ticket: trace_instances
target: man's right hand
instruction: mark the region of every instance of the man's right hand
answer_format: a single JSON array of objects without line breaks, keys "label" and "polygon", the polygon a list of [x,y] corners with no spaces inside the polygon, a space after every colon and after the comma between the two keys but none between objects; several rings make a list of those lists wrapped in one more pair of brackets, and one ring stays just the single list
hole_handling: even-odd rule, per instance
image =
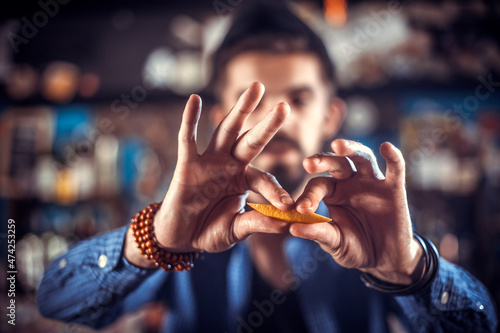
[{"label": "man's right hand", "polygon": [[[213,252],[220,252],[226,250],[236,243],[243,240],[253,233],[280,233],[289,231],[287,223],[261,215],[255,211],[243,212],[249,190],[259,193],[280,210],[289,210],[293,208],[294,202],[290,195],[283,189],[272,175],[254,167],[250,163],[261,151],[283,124],[291,109],[286,103],[277,104],[264,119],[248,131],[240,135],[240,131],[248,117],[257,106],[264,93],[264,85],[254,82],[241,96],[236,104],[218,126],[206,150],[201,155],[197,153],[196,131],[201,112],[201,98],[195,94],[190,97],[185,107],[179,132],[178,157],[176,168],[169,188],[161,206],[154,219],[156,238],[161,246],[173,252],[188,252],[198,250]],[[154,267],[151,262],[141,256],[135,245],[131,230],[129,230],[125,245],[125,257],[135,265],[143,267]]]}]

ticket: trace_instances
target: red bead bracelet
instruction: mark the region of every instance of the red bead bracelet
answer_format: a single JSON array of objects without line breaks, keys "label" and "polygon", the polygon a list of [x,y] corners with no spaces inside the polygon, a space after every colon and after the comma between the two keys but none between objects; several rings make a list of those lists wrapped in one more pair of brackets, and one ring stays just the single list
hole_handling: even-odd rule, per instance
[{"label": "red bead bracelet", "polygon": [[131,226],[137,246],[143,255],[148,259],[154,262],[156,266],[168,272],[175,271],[187,271],[194,267],[194,260],[198,259],[202,252],[202,251],[189,252],[185,253],[176,253],[170,252],[161,247],[158,242],[155,235],[154,230],[153,220],[156,213],[160,207],[161,203],[152,203],[137,213],[131,221]]}]

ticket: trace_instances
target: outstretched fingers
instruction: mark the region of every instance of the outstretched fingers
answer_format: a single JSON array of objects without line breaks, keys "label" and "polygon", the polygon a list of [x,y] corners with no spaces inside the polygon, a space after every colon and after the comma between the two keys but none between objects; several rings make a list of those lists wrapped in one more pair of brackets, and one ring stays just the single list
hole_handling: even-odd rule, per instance
[{"label": "outstretched fingers", "polygon": [[278,104],[267,114],[265,118],[252,128],[241,136],[237,141],[233,149],[232,153],[234,157],[244,163],[250,163],[263,149],[281,127],[285,121],[290,112],[290,108],[288,104],[284,102]]},{"label": "outstretched fingers", "polygon": [[260,82],[253,82],[240,97],[236,104],[217,127],[210,143],[209,146],[215,153],[225,153],[229,154],[242,128],[244,123],[248,117],[258,105],[264,93],[265,88]]},{"label": "outstretched fingers", "polygon": [[196,143],[197,133],[197,128],[201,113],[202,101],[198,95],[191,95],[186,104],[182,117],[181,126],[178,135],[178,155],[179,161],[187,162],[198,156]]},{"label": "outstretched fingers", "polygon": [[380,152],[382,156],[386,161],[387,166],[386,169],[386,181],[398,186],[404,186],[405,180],[405,162],[401,151],[389,142],[384,142],[380,147]]},{"label": "outstretched fingers", "polygon": [[354,164],[348,157],[340,156],[334,153],[324,153],[320,154],[317,154],[307,158],[303,161],[303,165],[306,171],[311,174],[316,174],[328,172],[334,179],[341,180],[348,179],[356,173],[356,168]]},{"label": "outstretched fingers", "polygon": [[337,139],[332,142],[331,145],[333,152],[340,156],[344,156],[350,158],[354,164],[358,174],[362,176],[372,177],[374,176],[378,179],[384,179],[384,176],[378,166],[376,158],[371,149],[364,145],[358,142],[342,139]]}]

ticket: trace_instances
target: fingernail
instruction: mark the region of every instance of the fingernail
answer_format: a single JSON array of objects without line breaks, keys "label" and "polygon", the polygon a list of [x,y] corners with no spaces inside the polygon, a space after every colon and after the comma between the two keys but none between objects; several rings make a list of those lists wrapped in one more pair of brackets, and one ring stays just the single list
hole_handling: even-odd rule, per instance
[{"label": "fingernail", "polygon": [[317,164],[321,163],[321,159],[320,155],[313,155],[311,158],[312,161]]},{"label": "fingernail", "polygon": [[289,205],[293,205],[294,203],[293,199],[287,194],[283,194],[281,197],[281,202],[284,204]]},{"label": "fingernail", "polygon": [[299,205],[299,206],[304,208],[308,208],[312,207],[312,201],[308,198],[304,198],[306,199],[303,199]]}]

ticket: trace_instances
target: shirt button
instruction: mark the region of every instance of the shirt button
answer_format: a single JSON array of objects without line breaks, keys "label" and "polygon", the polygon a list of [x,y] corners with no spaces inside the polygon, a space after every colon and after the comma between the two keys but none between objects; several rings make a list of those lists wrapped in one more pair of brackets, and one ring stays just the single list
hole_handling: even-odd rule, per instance
[{"label": "shirt button", "polygon": [[98,261],[98,265],[100,268],[104,268],[106,266],[107,262],[108,259],[106,255],[103,254],[99,256]]},{"label": "shirt button", "polygon": [[67,261],[64,257],[63,259],[59,261],[59,267],[60,269],[64,268],[67,264]]},{"label": "shirt button", "polygon": [[476,304],[476,306],[477,306],[479,310],[484,310],[484,306],[478,301]]},{"label": "shirt button", "polygon": [[449,293],[448,291],[444,291],[441,296],[440,302],[442,303],[440,304],[447,304],[449,300]]}]

